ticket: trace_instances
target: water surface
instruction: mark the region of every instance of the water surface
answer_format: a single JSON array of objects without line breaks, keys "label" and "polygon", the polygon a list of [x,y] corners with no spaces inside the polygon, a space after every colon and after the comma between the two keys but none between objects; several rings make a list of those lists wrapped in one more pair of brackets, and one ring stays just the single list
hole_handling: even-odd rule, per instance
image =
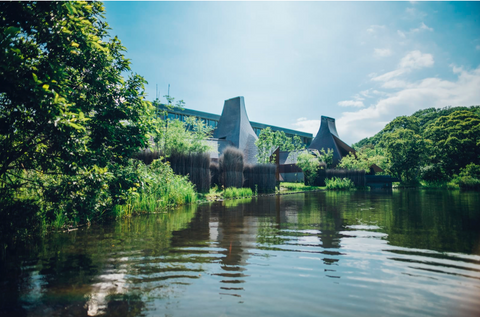
[{"label": "water surface", "polygon": [[94,226],[67,233],[53,234],[24,246],[4,249],[0,265],[0,315],[7,316],[340,316],[480,316],[480,198],[478,193],[451,191],[406,191],[389,192],[323,192],[254,198],[186,207],[172,212],[136,217],[104,226]]}]

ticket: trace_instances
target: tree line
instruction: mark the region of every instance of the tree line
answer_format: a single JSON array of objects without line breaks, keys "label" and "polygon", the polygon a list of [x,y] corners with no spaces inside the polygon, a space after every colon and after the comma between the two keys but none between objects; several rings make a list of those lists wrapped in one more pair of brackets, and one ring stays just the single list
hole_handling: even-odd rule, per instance
[{"label": "tree line", "polygon": [[358,167],[360,163],[365,168],[365,162],[375,163],[393,176],[400,178],[404,185],[417,186],[422,182],[426,185],[472,188],[480,188],[480,106],[473,106],[469,107],[461,107],[431,108],[420,110],[409,116],[399,116],[386,125],[384,129],[372,137],[363,139],[352,146],[357,150],[356,156],[360,160],[354,160],[351,155],[341,162],[341,166]]}]

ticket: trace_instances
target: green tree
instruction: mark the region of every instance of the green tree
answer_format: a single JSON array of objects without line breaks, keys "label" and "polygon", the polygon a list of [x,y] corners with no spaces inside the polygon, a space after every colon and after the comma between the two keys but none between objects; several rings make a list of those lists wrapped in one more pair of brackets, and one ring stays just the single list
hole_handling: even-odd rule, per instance
[{"label": "green tree", "polygon": [[317,157],[311,154],[307,151],[302,151],[298,156],[296,165],[300,167],[302,170],[304,174],[305,182],[307,184],[313,185],[315,180],[317,176],[318,171],[320,168],[320,162]]},{"label": "green tree", "polygon": [[434,164],[439,164],[449,176],[456,174],[464,167],[470,163],[480,164],[480,116],[471,111],[463,110],[455,111],[448,115],[440,117],[425,128],[425,137],[432,141],[429,148],[430,156],[430,161]]},{"label": "green tree", "polygon": [[327,152],[323,147],[320,151],[316,150],[312,150],[312,154],[317,158],[320,163],[324,163],[326,167],[327,168],[331,168],[333,164],[333,149],[327,149]]},{"label": "green tree", "polygon": [[286,136],[286,134],[282,131],[272,131],[269,126],[261,131],[259,136],[255,143],[257,147],[258,151],[256,157],[259,163],[264,164],[270,163],[270,158],[275,150],[280,147],[280,151],[284,151],[295,152],[304,149],[305,145],[301,141],[300,137],[296,136],[292,139]]},{"label": "green tree", "polygon": [[401,179],[403,183],[411,184],[416,182],[418,172],[421,165],[424,154],[425,142],[423,138],[412,130],[403,128],[397,128],[392,132],[384,134],[382,139],[382,143],[385,149],[388,162],[387,172]]},{"label": "green tree", "polygon": [[[104,187],[119,194],[129,188],[119,188],[115,179],[119,166],[126,165],[129,157],[148,144],[147,134],[151,127],[152,105],[144,100],[144,79],[135,73],[125,80],[121,74],[130,72],[130,63],[123,55],[125,49],[116,36],[110,39],[102,3],[98,2],[0,2],[0,108],[0,175],[1,189],[5,192],[28,186],[39,189],[51,202],[62,204],[54,199],[70,199],[62,208],[79,209],[102,208],[106,206],[89,206],[85,201],[98,200]],[[108,204],[118,203],[119,195],[113,195]],[[52,179],[45,181],[44,175],[57,175]],[[78,198],[74,206],[69,203]],[[31,172],[41,176],[35,178]],[[68,180],[64,177],[74,177]]]},{"label": "green tree", "polygon": [[172,152],[183,153],[195,152],[200,153],[209,151],[211,148],[206,141],[211,135],[213,129],[209,126],[205,125],[203,121],[194,117],[187,117],[184,122],[177,119],[170,119],[167,117],[164,119],[159,119],[156,123],[156,127],[154,135],[155,148],[162,151],[164,155],[169,156]]},{"label": "green tree", "polygon": [[383,149],[379,147],[372,148],[367,146],[354,153],[350,152],[346,157],[345,155],[339,163],[338,167],[346,169],[360,170],[364,170],[368,173],[370,171],[370,167],[374,164],[385,170],[387,167],[386,162],[386,158]]}]

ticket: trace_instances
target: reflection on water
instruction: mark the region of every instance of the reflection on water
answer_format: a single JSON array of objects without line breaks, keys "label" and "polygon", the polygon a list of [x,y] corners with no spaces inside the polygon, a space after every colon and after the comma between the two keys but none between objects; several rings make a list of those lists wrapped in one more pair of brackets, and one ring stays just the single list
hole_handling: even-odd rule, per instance
[{"label": "reflection on water", "polygon": [[480,198],[478,193],[437,191],[394,191],[389,193],[359,192],[325,192],[264,197],[186,207],[172,212],[138,217],[103,226],[97,226],[68,233],[54,234],[24,246],[4,249],[0,263],[0,316],[193,316],[236,316],[255,315],[278,316],[385,316],[480,316]]}]

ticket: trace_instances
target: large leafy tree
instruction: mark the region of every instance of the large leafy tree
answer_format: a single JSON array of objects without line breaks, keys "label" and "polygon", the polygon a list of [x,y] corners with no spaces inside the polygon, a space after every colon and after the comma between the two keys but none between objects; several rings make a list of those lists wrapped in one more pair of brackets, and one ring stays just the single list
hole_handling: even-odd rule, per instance
[{"label": "large leafy tree", "polygon": [[270,158],[274,152],[278,147],[282,151],[288,151],[292,152],[301,150],[305,148],[305,145],[301,141],[300,136],[294,136],[293,139],[287,137],[283,131],[273,131],[268,127],[261,130],[258,138],[255,143],[258,149],[258,153],[256,157],[259,163],[264,164],[270,163]]},{"label": "large leafy tree", "polygon": [[422,136],[418,135],[413,130],[400,127],[389,133],[384,134],[381,142],[385,149],[388,162],[387,172],[401,179],[405,183],[411,183],[415,182],[424,156],[425,142]]},{"label": "large leafy tree", "polygon": [[435,164],[439,164],[449,176],[457,173],[464,167],[470,163],[480,164],[480,116],[471,111],[463,110],[459,110],[448,115],[440,117],[425,128],[425,137],[431,140],[429,152],[431,162]]},{"label": "large leafy tree", "polygon": [[104,9],[100,2],[39,2],[0,2],[0,112],[0,178],[2,190],[27,184],[32,179],[22,179],[24,171],[36,171],[41,174],[78,175],[93,177],[89,171],[100,168],[104,175],[107,167],[113,170],[126,163],[127,159],[140,148],[147,146],[151,105],[144,100],[143,92],[144,78],[133,74],[126,81],[121,74],[130,71],[130,64],[123,54],[125,49],[116,37],[110,38],[103,13]]}]

